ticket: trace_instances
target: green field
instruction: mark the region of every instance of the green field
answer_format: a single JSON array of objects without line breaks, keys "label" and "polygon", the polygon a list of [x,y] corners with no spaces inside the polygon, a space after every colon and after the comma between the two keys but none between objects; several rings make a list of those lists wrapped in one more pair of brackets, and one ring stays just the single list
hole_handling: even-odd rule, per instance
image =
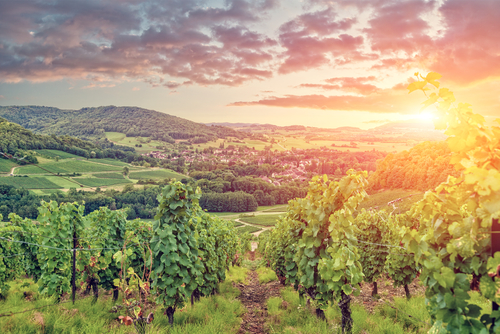
[{"label": "green field", "polygon": [[11,160],[0,158],[0,173],[9,173],[12,168],[17,166],[18,165]]},{"label": "green field", "polygon": [[268,206],[258,206],[257,211],[270,212],[285,212],[287,208],[287,205],[279,204],[278,205]]},{"label": "green field", "polygon": [[236,231],[238,235],[248,232],[249,233],[253,233],[257,232],[261,230],[261,228],[252,226],[242,226],[237,228]]},{"label": "green field", "polygon": [[94,163],[90,161],[69,159],[69,160],[47,163],[41,165],[44,169],[38,167],[34,165],[23,166],[15,170],[16,174],[50,174],[45,170],[47,170],[53,173],[71,173],[75,172],[77,173],[94,172],[117,171],[122,169],[118,166],[109,166],[101,164]]},{"label": "green field", "polygon": [[126,166],[130,168],[137,168],[125,162],[119,160],[109,159],[91,159],[90,161],[97,163],[100,163],[109,165],[125,167]]},{"label": "green field", "polygon": [[233,220],[232,223],[233,221],[234,227],[239,227],[244,225],[244,224]]},{"label": "green field", "polygon": [[277,215],[258,215],[254,217],[244,217],[239,219],[242,221],[252,224],[266,226],[272,226],[276,225],[277,221],[277,220],[281,215],[275,214]]},{"label": "green field", "polygon": [[114,185],[119,184],[131,183],[133,182],[127,179],[116,179],[94,178],[72,178],[76,181],[86,186],[93,187],[97,187]]},{"label": "green field", "polygon": [[34,189],[58,189],[63,188],[45,178],[41,177],[16,177],[11,176],[7,177],[0,177],[0,185],[8,185],[13,186],[17,188]]},{"label": "green field", "polygon": [[59,157],[60,159],[79,158],[83,158],[81,157],[73,154],[58,150],[44,149],[42,150],[35,150],[35,152],[37,152],[41,155],[50,158],[54,158]]},{"label": "green field", "polygon": [[[125,134],[116,132],[106,132],[106,137],[111,141],[116,143],[120,145],[132,147],[138,152],[148,152],[152,151],[157,150],[156,146],[170,146],[172,145],[165,142],[162,142],[153,140],[147,144],[148,138],[146,137],[126,137]],[[142,145],[142,147],[135,147],[136,143]]]},{"label": "green field", "polygon": [[120,173],[96,173],[92,175],[97,178],[115,179],[125,179],[125,177]]},{"label": "green field", "polygon": [[[371,194],[359,205],[358,210],[360,210],[363,208],[368,209],[372,208],[378,210],[386,209],[390,212],[396,210],[395,213],[405,212],[410,209],[411,205],[416,202],[423,198],[423,192],[403,190],[399,189],[392,190],[387,190]],[[388,201],[389,202],[405,197],[405,198],[397,202],[392,205],[388,205]],[[412,194],[414,196],[407,197]]]},{"label": "green field", "polygon": [[136,172],[132,172],[129,174],[129,178],[132,179],[159,179],[174,178],[178,180],[180,180],[187,177],[185,175],[179,174],[173,171],[165,169],[161,169],[157,170],[141,171]]}]

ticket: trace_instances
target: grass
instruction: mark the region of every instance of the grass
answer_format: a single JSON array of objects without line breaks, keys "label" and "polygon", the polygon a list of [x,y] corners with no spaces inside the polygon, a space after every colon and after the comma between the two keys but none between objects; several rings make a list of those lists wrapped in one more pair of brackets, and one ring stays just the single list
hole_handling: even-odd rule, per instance
[{"label": "grass", "polygon": [[247,285],[248,283],[247,279],[247,275],[249,270],[245,267],[231,266],[226,272],[226,280],[231,282],[240,283]]},{"label": "grass", "polygon": [[243,227],[238,227],[236,230],[237,234],[239,235],[243,234],[247,232],[249,233],[253,233],[257,232],[261,230],[261,228],[252,226],[241,226]]},{"label": "grass", "polygon": [[93,174],[93,177],[99,178],[114,179],[125,179],[124,175],[120,173],[97,173]]},{"label": "grass", "polygon": [[[117,166],[109,166],[101,164],[93,163],[92,161],[68,159],[62,161],[46,163],[41,165],[44,169],[42,169],[34,165],[23,166],[16,169],[16,174],[49,174],[49,172],[55,173],[71,174],[75,172],[80,173],[96,172],[113,171],[121,170],[121,168]],[[47,170],[50,172],[45,171]]]},{"label": "grass", "polygon": [[219,216],[217,217],[232,216],[236,216],[240,214],[241,213],[229,212],[208,212],[212,215]]},{"label": "grass", "polygon": [[393,204],[396,208],[396,213],[403,213],[410,209],[411,205],[416,202],[423,198],[423,193],[418,191],[412,191],[397,189],[392,190],[387,190],[371,194],[368,198],[359,205],[358,210],[360,210],[363,208],[368,209],[373,208],[379,210],[385,209],[391,212],[395,209],[392,205],[387,205],[387,203],[399,198],[406,197],[410,195],[414,195]]},{"label": "grass", "polygon": [[174,178],[178,180],[180,180],[184,178],[186,178],[186,176],[167,169],[159,169],[157,170],[150,170],[146,171],[132,172],[129,174],[129,178],[132,179],[159,179]]},{"label": "grass", "polygon": [[267,267],[261,267],[256,270],[256,271],[258,275],[259,283],[262,284],[277,280],[277,277],[274,271],[271,269]]},{"label": "grass", "polygon": [[239,227],[245,225],[243,223],[239,222],[233,220],[232,223],[233,221],[234,227]]},{"label": "grass", "polygon": [[253,224],[265,226],[272,226],[276,225],[277,221],[277,220],[281,215],[275,214],[277,215],[258,215],[254,217],[243,217],[239,219],[241,220],[248,223]]},{"label": "grass", "polygon": [[19,166],[11,160],[0,158],[0,173],[10,173],[11,169],[14,167]]},{"label": "grass", "polygon": [[[273,297],[267,300],[269,320],[266,324],[270,332],[285,333],[330,333],[341,332],[341,313],[337,305],[329,306],[325,311],[327,321],[320,321],[313,313],[315,308],[299,304],[299,295],[292,288],[287,287],[281,290],[281,297]],[[430,318],[426,310],[424,296],[415,296],[409,302],[404,298],[395,298],[394,304],[398,309],[415,317],[411,318],[385,304],[381,304],[375,308],[373,313],[368,313],[362,305],[356,304],[351,304],[353,323],[353,333],[368,333],[372,334],[392,333],[396,334],[419,333],[426,333],[430,327],[416,320],[419,319],[430,323]]]},{"label": "grass", "polygon": [[121,179],[114,179],[94,178],[74,178],[72,179],[86,186],[93,187],[109,186],[112,185],[121,184],[132,183],[132,181],[123,178]]},{"label": "grass", "polygon": [[91,159],[90,161],[98,163],[106,164],[116,166],[124,167],[126,166],[130,168],[137,168],[125,162],[119,160],[111,159]]},{"label": "grass", "polygon": [[287,208],[287,205],[282,205],[278,206],[274,206],[268,209],[262,210],[264,212],[286,212]]},{"label": "grass", "polygon": [[8,185],[13,186],[17,188],[34,189],[58,189],[63,188],[45,178],[35,177],[17,177],[10,176],[6,177],[0,177],[0,185]]},{"label": "grass", "polygon": [[[0,318],[0,326],[2,334],[41,333],[82,333],[86,334],[103,333],[135,333],[133,326],[120,325],[116,319],[121,314],[109,312],[113,305],[110,296],[103,297],[102,290],[99,300],[92,306],[92,298],[77,300],[74,305],[67,303],[61,304],[7,317]],[[245,311],[240,301],[236,299],[240,292],[237,288],[233,287],[231,281],[227,280],[219,286],[220,295],[204,297],[192,307],[189,305],[176,311],[174,317],[174,327],[170,328],[167,318],[163,314],[163,307],[158,306],[151,309],[147,309],[146,312],[154,312],[155,318],[152,324],[148,328],[148,333],[223,333],[236,333],[240,327],[241,317]],[[54,303],[53,299],[44,297],[37,292],[38,286],[30,280],[17,280],[11,287],[7,300],[0,302],[0,310],[17,312]],[[33,296],[34,301],[29,302],[24,299],[23,294],[26,290]],[[31,283],[28,288],[19,288],[23,282]]]},{"label": "grass", "polygon": [[37,152],[41,155],[48,158],[53,159],[57,157],[61,159],[78,158],[83,158],[81,157],[73,154],[58,150],[47,149],[44,149],[40,150],[34,150]]}]

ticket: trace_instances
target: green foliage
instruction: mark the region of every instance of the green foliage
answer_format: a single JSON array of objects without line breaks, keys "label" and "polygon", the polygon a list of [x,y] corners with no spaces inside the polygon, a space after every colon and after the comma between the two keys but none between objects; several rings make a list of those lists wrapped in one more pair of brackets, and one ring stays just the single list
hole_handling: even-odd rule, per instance
[{"label": "green foliage", "polygon": [[37,223],[27,218],[23,219],[19,216],[13,213],[8,216],[12,226],[18,226],[24,233],[18,233],[14,235],[16,240],[27,242],[19,245],[24,255],[21,257],[17,258],[18,263],[21,258],[22,267],[27,275],[32,276],[35,281],[39,279],[41,275],[41,269],[40,264],[37,258],[37,255],[39,251],[39,247],[36,245],[38,240],[38,227]]},{"label": "green foliage", "polygon": [[370,283],[375,282],[376,280],[384,271],[387,255],[387,247],[372,244],[387,244],[388,237],[391,233],[392,225],[389,220],[390,218],[385,211],[375,212],[362,209],[356,217],[355,224],[359,231],[357,237],[361,242],[359,245],[360,249],[360,263],[363,269],[364,279],[365,282]]},{"label": "green foliage", "polygon": [[196,222],[196,237],[198,245],[198,254],[203,267],[201,271],[202,273],[203,281],[198,288],[202,295],[208,295],[217,289],[218,283],[225,280],[226,276],[226,271],[236,254],[238,247],[238,238],[235,233],[235,229],[231,222],[209,215],[199,209],[195,218]]},{"label": "green foliage", "polygon": [[[415,253],[415,258],[422,269],[420,277],[427,288],[426,293],[428,309],[432,318],[434,332],[471,333],[479,333],[498,332],[499,327],[492,325],[491,315],[481,315],[481,307],[470,298],[469,292],[479,284],[480,291],[491,301],[497,301],[496,292],[500,286],[497,277],[494,282],[489,276],[495,270],[494,265],[498,263],[491,258],[490,251],[492,219],[500,217],[500,174],[497,154],[500,135],[500,127],[495,125],[487,126],[483,116],[473,113],[468,104],[462,103],[456,105],[453,93],[448,88],[441,88],[429,94],[423,108],[434,104],[437,106],[435,122],[436,129],[445,129],[448,136],[447,142],[452,153],[450,162],[462,173],[456,178],[451,176],[433,191],[428,191],[422,200],[414,205],[409,213],[411,217],[419,221],[418,229],[405,228],[403,241],[410,252]],[[419,90],[428,91],[428,84],[438,87],[439,74],[430,72],[425,78],[416,73],[418,80],[408,86],[409,91]]]},{"label": "green foliage", "polygon": [[72,252],[67,250],[73,248],[73,237],[82,234],[84,228],[83,219],[83,215],[85,207],[76,203],[62,203],[59,205],[53,201],[48,202],[42,201],[39,210],[39,215],[37,219],[40,224],[38,231],[40,235],[37,243],[46,247],[39,247],[38,259],[41,266],[42,273],[38,283],[40,292],[46,294],[59,296],[70,291],[70,284],[72,261]]},{"label": "green foliage", "polygon": [[359,284],[362,280],[363,276],[357,245],[355,241],[355,227],[352,215],[358,204],[366,195],[364,188],[367,182],[365,178],[366,173],[349,171],[347,176],[337,182],[328,180],[327,176],[312,178],[306,198],[290,201],[287,212],[284,218],[280,220],[271,234],[264,254],[282,282],[284,276],[288,282],[294,284],[296,289],[301,285],[310,296],[315,299],[321,308],[325,308],[329,301],[339,301],[343,295],[348,295],[359,290]]},{"label": "green foliage", "polygon": [[413,281],[420,269],[415,260],[414,254],[407,250],[400,247],[402,238],[401,232],[407,229],[417,229],[419,221],[407,213],[403,214],[397,215],[391,215],[388,220],[390,227],[384,239],[384,243],[393,245],[394,247],[385,250],[389,252],[387,256],[386,265],[386,272],[393,281],[395,287],[407,285]]},{"label": "green foliage", "polygon": [[154,235],[150,242],[154,257],[153,268],[153,279],[152,290],[156,295],[156,302],[170,308],[182,307],[186,300],[202,281],[201,274],[202,267],[199,262],[197,244],[194,233],[196,228],[191,218],[194,213],[194,208],[200,196],[199,192],[179,182],[175,182],[164,187],[160,196],[158,210],[153,228]]},{"label": "green foliage", "polygon": [[[4,240],[0,240],[0,300],[5,298],[10,287],[6,282],[19,276],[22,271],[21,263],[17,257],[12,255],[21,253],[22,251],[19,243],[12,242]],[[17,235],[17,233],[9,233],[14,231],[18,232],[22,231],[19,227],[9,226],[0,226],[0,236],[9,239],[18,240],[16,237],[12,238],[12,234]]]}]

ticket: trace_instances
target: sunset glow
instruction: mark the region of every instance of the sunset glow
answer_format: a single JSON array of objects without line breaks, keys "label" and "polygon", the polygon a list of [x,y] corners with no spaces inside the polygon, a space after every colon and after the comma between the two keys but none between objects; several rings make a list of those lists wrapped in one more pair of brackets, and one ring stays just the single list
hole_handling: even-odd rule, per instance
[{"label": "sunset glow", "polygon": [[494,32],[500,30],[500,3],[495,0],[474,1],[468,0],[431,1],[419,0],[395,1],[325,1],[321,0],[291,1],[268,0],[256,1],[235,0],[223,1],[157,1],[113,0],[104,2],[83,0],[54,2],[30,0],[3,2],[0,12],[0,105],[42,105],[76,109],[101,105],[136,106],[160,111],[199,122],[240,122],[285,125],[298,124],[328,127],[345,126],[372,127],[381,121],[407,119],[411,115],[420,120],[431,119],[429,112],[416,113],[409,108],[419,105],[423,95],[408,95],[406,89],[415,72],[426,73],[433,71],[441,73],[447,86],[454,90],[457,100],[471,103],[475,111],[487,116],[500,116],[500,44]]}]

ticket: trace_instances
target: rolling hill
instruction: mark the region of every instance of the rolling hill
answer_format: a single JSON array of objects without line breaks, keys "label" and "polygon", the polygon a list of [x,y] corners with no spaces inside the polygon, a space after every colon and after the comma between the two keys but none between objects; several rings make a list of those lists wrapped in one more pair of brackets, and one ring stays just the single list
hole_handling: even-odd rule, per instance
[{"label": "rolling hill", "polygon": [[228,136],[242,138],[244,134],[228,127],[218,126],[208,126],[181,118],[156,111],[135,107],[125,107],[107,106],[74,110],[40,106],[2,106],[0,110],[0,116],[8,120],[40,134],[68,135],[84,139],[99,140],[105,140],[105,132],[120,132],[132,137],[149,137],[156,140],[161,140],[172,143],[175,139],[189,139],[196,143],[220,138],[224,138]]}]

